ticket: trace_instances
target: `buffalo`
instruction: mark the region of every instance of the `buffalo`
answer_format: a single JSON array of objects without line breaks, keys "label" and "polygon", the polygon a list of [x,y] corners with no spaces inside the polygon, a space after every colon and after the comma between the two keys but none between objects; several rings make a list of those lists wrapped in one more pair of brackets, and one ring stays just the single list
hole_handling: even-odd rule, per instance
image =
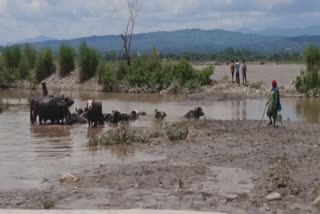
[{"label": "buffalo", "polygon": [[204,113],[201,107],[195,107],[195,109],[191,110],[186,114],[185,115],[184,117],[187,118],[193,118],[198,119],[202,116],[204,116]]},{"label": "buffalo", "polygon": [[165,112],[161,111],[160,111],[157,109],[155,109],[155,118],[158,119],[164,119],[167,115]]},{"label": "buffalo", "polygon": [[87,103],[87,116],[89,127],[93,126],[96,127],[99,125],[97,124],[102,125],[104,122],[104,117],[102,111],[102,104],[103,103],[92,100],[88,100]]},{"label": "buffalo", "polygon": [[87,119],[81,116],[76,113],[72,113],[74,114],[69,114],[66,118],[66,122],[64,122],[68,125],[81,124],[85,124],[89,121]]},{"label": "buffalo", "polygon": [[47,97],[41,96],[33,97],[30,102],[30,120],[33,125],[36,120],[38,116],[39,118],[39,123],[42,124],[42,121],[46,122],[47,120],[51,120],[51,124],[52,124],[56,122],[60,123],[60,119],[63,125],[64,119],[69,112],[68,108],[75,103],[74,102],[71,98],[66,97],[66,99],[63,95],[59,96],[54,96],[50,95],[52,96],[45,96]]},{"label": "buffalo", "polygon": [[139,119],[139,116],[137,111],[134,110],[128,115],[130,120],[135,120]]},{"label": "buffalo", "polygon": [[70,98],[66,98],[62,95],[63,96],[55,96],[39,97],[35,97],[31,99],[30,104],[30,118],[32,125],[36,120],[39,116],[39,120],[40,126],[44,120],[45,123],[49,119],[53,125],[56,122],[61,122],[63,125],[65,117],[69,114],[69,112],[68,108],[72,105],[73,105],[74,101]]}]

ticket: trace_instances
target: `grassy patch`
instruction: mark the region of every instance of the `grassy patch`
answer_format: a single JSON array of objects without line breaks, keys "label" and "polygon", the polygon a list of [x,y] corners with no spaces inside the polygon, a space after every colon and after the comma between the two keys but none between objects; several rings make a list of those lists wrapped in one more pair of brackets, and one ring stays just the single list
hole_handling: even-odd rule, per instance
[{"label": "grassy patch", "polygon": [[140,135],[135,132],[131,130],[126,126],[119,126],[118,128],[111,130],[104,134],[100,137],[94,137],[89,139],[88,145],[91,147],[95,147],[99,145],[103,146],[116,145],[130,145],[134,143],[146,143],[148,142],[148,138],[144,137],[144,135]]},{"label": "grassy patch", "polygon": [[176,141],[185,140],[187,137],[189,133],[189,130],[186,124],[184,123],[176,123],[174,124],[168,125],[166,128],[166,133],[168,137],[171,141]]},{"label": "grassy patch", "polygon": [[1,113],[7,109],[9,108],[9,104],[8,103],[4,103],[2,99],[0,97],[0,113]]},{"label": "grassy patch", "polygon": [[41,208],[44,209],[50,209],[54,208],[54,202],[46,197],[42,200],[42,204]]}]

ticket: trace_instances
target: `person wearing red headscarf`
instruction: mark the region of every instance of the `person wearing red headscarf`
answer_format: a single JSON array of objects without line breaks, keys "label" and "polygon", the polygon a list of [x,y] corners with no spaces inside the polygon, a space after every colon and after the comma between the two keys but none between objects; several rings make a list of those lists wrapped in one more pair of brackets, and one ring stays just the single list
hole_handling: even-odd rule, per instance
[{"label": "person wearing red headscarf", "polygon": [[[274,79],[272,82],[272,94],[266,105],[269,105],[268,108],[267,114],[269,118],[270,122],[269,125],[272,125],[272,123],[274,127],[276,126],[276,122],[278,111],[279,113],[282,109],[280,101],[280,93],[277,87],[277,83]],[[273,122],[272,120],[273,118]]]}]

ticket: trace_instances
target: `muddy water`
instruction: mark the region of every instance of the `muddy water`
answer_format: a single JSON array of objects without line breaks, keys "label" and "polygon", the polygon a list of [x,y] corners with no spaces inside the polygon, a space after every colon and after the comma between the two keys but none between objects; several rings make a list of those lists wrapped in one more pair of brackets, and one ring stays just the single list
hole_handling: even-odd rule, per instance
[{"label": "muddy water", "polygon": [[[92,151],[87,146],[88,138],[111,128],[107,125],[97,129],[88,129],[87,125],[65,126],[48,126],[30,125],[29,116],[29,109],[27,105],[27,100],[31,95],[31,91],[1,90],[0,95],[6,102],[20,105],[14,106],[0,115],[0,181],[0,190],[39,188],[46,187],[46,180],[70,172],[75,172],[93,166],[97,166],[102,163],[121,164],[125,162],[129,162],[148,160],[158,160],[166,157],[154,157],[143,153],[137,148],[132,147],[122,148],[116,147]],[[129,112],[134,109],[146,111],[150,115],[130,124],[139,127],[152,126],[155,122],[152,115],[156,107],[167,112],[169,121],[176,121],[181,119],[185,112],[197,105],[201,105],[208,118],[213,119],[242,120],[257,120],[261,118],[266,100],[257,99],[249,100],[234,100],[209,102],[205,101],[198,102],[182,101],[181,97],[153,95],[134,95],[91,93],[75,93],[69,92],[65,94],[75,99],[75,107],[84,107],[85,101],[90,98],[102,100],[104,113],[116,109],[125,112]],[[284,120],[320,122],[320,99],[283,99],[282,104],[284,109],[282,115]]]}]

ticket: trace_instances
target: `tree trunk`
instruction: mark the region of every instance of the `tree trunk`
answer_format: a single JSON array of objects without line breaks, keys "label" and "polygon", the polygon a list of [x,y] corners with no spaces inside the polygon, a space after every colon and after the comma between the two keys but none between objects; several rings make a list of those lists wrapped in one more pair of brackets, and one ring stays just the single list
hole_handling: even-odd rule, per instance
[{"label": "tree trunk", "polygon": [[46,86],[46,82],[44,81],[42,82],[41,82],[43,94],[43,96],[48,96],[48,91]]}]

